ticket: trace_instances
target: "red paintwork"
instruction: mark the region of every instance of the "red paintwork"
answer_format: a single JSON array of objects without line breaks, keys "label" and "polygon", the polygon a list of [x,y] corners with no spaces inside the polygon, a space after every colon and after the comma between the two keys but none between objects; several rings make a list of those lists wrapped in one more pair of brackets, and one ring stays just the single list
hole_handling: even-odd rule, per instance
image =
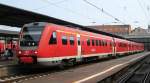
[{"label": "red paintwork", "polygon": [[20,57],[21,64],[23,62],[29,63],[33,63],[33,58],[31,57]]},{"label": "red paintwork", "polygon": [[20,49],[21,53],[17,55],[20,56],[26,56],[31,55],[35,55],[35,51],[33,50],[27,50],[21,51]]},{"label": "red paintwork", "polygon": [[[75,39],[76,41],[76,35],[72,34],[65,34],[61,32],[57,32],[57,40],[58,38],[57,42],[57,46],[56,44],[54,45],[50,45],[48,44],[52,31],[60,30],[62,30],[58,28],[61,28],[55,25],[49,25],[51,26],[46,26],[45,29],[42,34],[38,49],[37,48],[38,53],[38,57],[45,57],[43,58],[50,57],[55,57],[70,56],[75,56],[77,53],[77,42],[75,41],[75,45],[73,46],[69,45],[71,44],[63,45],[61,43],[61,35],[63,35],[70,36],[70,35],[75,37]],[[68,29],[64,29],[67,31],[71,31],[71,29],[67,30]],[[60,27],[63,28],[65,27]],[[65,52],[66,51],[68,52]]]},{"label": "red paintwork", "polygon": [[2,42],[0,42],[0,54],[4,53],[5,47],[4,43]]},{"label": "red paintwork", "polygon": [[[81,54],[87,56],[88,54],[92,54],[109,53],[113,54],[113,48],[110,44],[110,42],[115,43],[115,49],[116,53],[119,52],[125,52],[139,50],[144,50],[144,48],[143,44],[141,44],[137,43],[122,39],[114,38],[114,42],[112,37],[106,36],[101,34],[97,34],[85,31],[78,30],[76,29],[70,28],[63,26],[52,24],[46,24],[42,33],[38,48],[35,50],[37,50],[37,54],[33,53],[34,51],[23,50],[19,49],[21,52],[21,54],[18,54],[18,55],[23,62],[27,63],[31,61],[32,61],[31,57],[26,58],[23,56],[31,56],[33,55],[38,57],[36,58],[47,58],[60,57],[77,56],[77,33],[80,34],[81,46]],[[90,46],[87,46],[87,40],[88,38],[96,40],[105,40],[107,42],[107,46],[93,46],[91,45],[92,43],[90,39]],[[73,46],[69,44],[66,45],[62,45],[62,41],[61,39],[62,35],[63,35],[67,36],[68,42],[69,43],[69,39],[68,37],[73,36],[75,41]],[[54,31],[56,31],[57,37],[57,44],[51,45],[48,44],[52,33]],[[126,44],[128,46],[124,47],[119,47],[119,43],[122,42]],[[22,56],[23,58],[23,59],[21,58]],[[29,60],[29,61],[27,60],[28,58]],[[29,53],[24,53],[27,52]]]},{"label": "red paintwork", "polygon": [[[129,51],[128,43],[129,41],[121,39],[115,38],[116,48],[116,52],[125,52]],[[121,47],[120,48],[119,43],[123,43],[126,44],[126,47]]]},{"label": "red paintwork", "polygon": [[[75,45],[73,46],[69,45],[71,44],[66,45],[62,45],[61,38],[62,35],[65,35],[69,37],[70,36],[74,36],[75,40],[77,40],[76,35],[71,33],[75,33],[75,32],[80,34],[81,35],[80,40],[81,38],[82,55],[88,54],[105,53],[111,53],[112,51],[112,47],[109,46],[111,45],[105,46],[107,47],[103,46],[95,46],[97,45],[93,46],[87,46],[86,39],[87,41],[87,37],[88,38],[96,40],[104,40],[104,39],[108,42],[112,41],[112,37],[96,34],[90,33],[91,32],[80,31],[75,29],[71,29],[67,27],[55,25],[52,24],[52,25],[47,26],[43,32],[40,42],[38,52],[38,57],[42,57],[47,58],[52,57],[73,56],[77,55],[77,41],[75,41]],[[57,32],[57,36],[58,42],[57,40],[58,44],[56,45],[48,45],[49,39],[51,35],[52,31],[57,31],[55,30],[60,30],[65,32]],[[84,36],[87,35],[93,36],[94,37]],[[94,49],[94,51],[91,50]],[[65,33],[68,32],[70,33]],[[97,37],[99,38],[94,38]],[[69,43],[69,40],[68,41]]]}]

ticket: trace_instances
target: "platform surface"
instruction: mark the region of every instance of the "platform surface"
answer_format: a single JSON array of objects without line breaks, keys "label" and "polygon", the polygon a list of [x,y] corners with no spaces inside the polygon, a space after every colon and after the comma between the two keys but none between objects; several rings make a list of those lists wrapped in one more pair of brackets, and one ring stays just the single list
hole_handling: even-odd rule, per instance
[{"label": "platform surface", "polygon": [[127,56],[120,58],[109,60],[97,63],[96,63],[86,66],[74,68],[63,71],[52,73],[50,75],[42,77],[35,79],[23,81],[22,83],[94,83],[98,82],[98,81],[103,79],[108,76],[109,76],[114,73],[120,70],[124,67],[131,63],[132,62],[134,62],[141,59],[142,58],[150,54],[150,52],[144,52],[142,53],[135,54],[133,55]]},{"label": "platform surface", "polygon": [[8,66],[13,65],[17,65],[17,61],[15,60],[0,60],[0,67]]}]

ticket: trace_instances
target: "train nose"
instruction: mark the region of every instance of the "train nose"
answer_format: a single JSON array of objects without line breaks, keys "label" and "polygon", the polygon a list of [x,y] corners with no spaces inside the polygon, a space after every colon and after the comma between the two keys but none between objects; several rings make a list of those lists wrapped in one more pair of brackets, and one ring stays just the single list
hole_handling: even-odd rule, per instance
[{"label": "train nose", "polygon": [[21,63],[32,63],[30,64],[34,63],[37,63],[37,56],[38,52],[35,50],[22,50],[18,51],[18,56],[20,60]]},{"label": "train nose", "polygon": [[39,53],[35,50],[25,50],[21,51],[22,50],[18,51],[18,54],[21,55],[33,55],[33,56],[38,54]]}]

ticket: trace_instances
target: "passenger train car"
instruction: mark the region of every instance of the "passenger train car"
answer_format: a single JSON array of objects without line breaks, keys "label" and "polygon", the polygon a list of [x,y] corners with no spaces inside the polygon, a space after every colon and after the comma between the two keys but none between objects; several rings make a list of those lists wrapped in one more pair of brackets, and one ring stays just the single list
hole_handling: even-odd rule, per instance
[{"label": "passenger train car", "polygon": [[116,38],[101,34],[94,33],[77,29],[68,27],[66,26],[58,25],[50,23],[39,22],[35,22],[33,23],[25,24],[22,29],[20,35],[19,44],[18,51],[19,49],[17,56],[19,60],[19,63],[24,64],[28,64],[32,63],[36,64],[49,65],[65,64],[69,64],[78,62],[82,62],[90,60],[113,57],[120,55],[132,53],[136,52],[140,52],[144,50],[144,48],[143,44],[130,41],[123,39]]}]

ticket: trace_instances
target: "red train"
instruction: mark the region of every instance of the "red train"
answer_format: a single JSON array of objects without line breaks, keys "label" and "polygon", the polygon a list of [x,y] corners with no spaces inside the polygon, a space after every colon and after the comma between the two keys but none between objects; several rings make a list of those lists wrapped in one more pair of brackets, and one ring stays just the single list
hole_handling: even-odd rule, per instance
[{"label": "red train", "polygon": [[81,30],[67,27],[50,23],[38,22],[33,23],[25,24],[21,31],[20,35],[19,44],[19,49],[18,53],[19,63],[37,63],[46,65],[67,64],[97,59],[110,57],[119,55],[132,53],[136,52],[140,52],[144,50],[144,48],[143,44],[130,41],[123,39],[116,38],[101,34],[98,34]]}]

